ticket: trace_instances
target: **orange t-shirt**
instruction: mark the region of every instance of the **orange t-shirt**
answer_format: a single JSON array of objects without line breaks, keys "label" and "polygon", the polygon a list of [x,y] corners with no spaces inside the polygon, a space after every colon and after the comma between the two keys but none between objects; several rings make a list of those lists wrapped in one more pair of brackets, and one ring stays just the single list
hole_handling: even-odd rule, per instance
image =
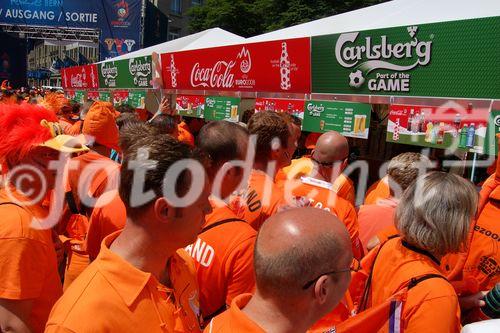
[{"label": "orange t-shirt", "polygon": [[[302,177],[300,180],[295,182],[292,190],[292,194],[298,206],[311,206],[326,210],[337,216],[345,225],[349,233],[351,239],[353,252],[355,258],[360,259],[363,255],[363,251],[359,239],[359,227],[356,212],[352,204],[341,197],[332,190],[332,185],[328,182],[308,177]],[[301,201],[306,197],[308,201],[304,203]],[[287,186],[292,184],[290,182]]]},{"label": "orange t-shirt", "polygon": [[385,200],[379,200],[377,204],[367,204],[360,206],[358,213],[359,233],[359,237],[366,254],[368,249],[366,247],[369,241],[380,232],[388,227],[393,227],[395,220],[395,212],[398,202],[394,199],[389,199]]},{"label": "orange t-shirt", "polygon": [[[200,287],[200,304],[204,320],[218,311],[230,305],[233,298],[243,293],[253,292],[255,283],[253,265],[253,251],[257,232],[244,221],[233,221],[219,225],[199,234],[195,243],[186,247],[186,251],[193,257],[197,271],[198,283]],[[236,215],[222,202],[211,197],[212,213],[204,217],[206,221],[203,228],[207,228],[215,223],[228,219],[237,219]]]},{"label": "orange t-shirt", "polygon": [[[416,286],[408,291],[407,297],[402,314],[403,328],[405,333],[427,332],[432,333],[453,333],[460,332],[460,310],[456,293],[449,282],[440,278],[431,278],[421,282]],[[424,251],[413,248],[404,243],[399,237],[388,241],[383,245],[377,257],[373,268],[371,288],[371,305],[374,306],[382,303],[398,291],[404,288],[411,279],[420,277],[427,274],[442,274],[437,260]]]},{"label": "orange t-shirt", "polygon": [[[85,193],[94,198],[97,198],[105,192],[111,190],[117,190],[119,182],[120,165],[110,159],[95,152],[91,151],[74,158],[70,161],[70,165],[74,164],[76,168],[69,168],[68,173],[68,184],[78,205],[80,205],[81,198],[79,196],[79,192]],[[79,188],[80,184],[85,187],[80,192]]]},{"label": "orange t-shirt", "polygon": [[178,318],[180,308],[177,302],[177,297],[173,297],[173,290],[162,285],[152,274],[139,270],[108,248],[120,233],[116,232],[105,238],[102,245],[100,254],[72,284],[66,291],[53,308],[46,326],[46,332],[157,332],[161,331],[172,332],[189,332]]},{"label": "orange t-shirt", "polygon": [[489,197],[481,211],[477,220],[469,249],[469,252],[463,270],[463,278],[473,277],[479,284],[480,290],[489,290],[500,282],[500,182],[499,182],[496,188],[489,193]]},{"label": "orange t-shirt", "polygon": [[273,181],[268,175],[261,171],[257,170],[251,170],[247,189],[237,195],[232,197],[230,201],[230,209],[240,218],[248,222],[254,229],[258,231],[264,222],[272,215],[277,212],[280,207],[284,205],[283,192]]},{"label": "orange t-shirt", "polygon": [[364,204],[367,205],[376,204],[378,200],[388,199],[391,197],[391,193],[390,188],[388,184],[388,180],[387,175],[372,185],[368,190],[365,196]]},{"label": "orange t-shirt", "polygon": [[[0,298],[12,300],[32,300],[33,304],[29,320],[29,327],[35,332],[43,332],[50,310],[62,293],[62,286],[58,273],[57,258],[52,237],[52,229],[40,230],[31,228],[32,220],[36,223],[36,217],[42,218],[47,216],[47,211],[38,206],[22,207],[7,203],[11,202],[4,189],[0,189],[0,196],[0,214],[1,218],[0,231]],[[21,199],[21,195],[16,192],[16,198]]]},{"label": "orange t-shirt", "polygon": [[116,231],[123,229],[126,221],[126,209],[117,191],[110,191],[103,194],[97,201],[97,205],[93,210],[92,214],[89,220],[89,227],[85,241],[84,249],[85,249],[89,256],[90,260],[94,260],[99,253],[103,239]]},{"label": "orange t-shirt", "polygon": [[230,308],[218,316],[212,319],[207,327],[205,328],[204,333],[233,333],[237,332],[254,333],[265,333],[265,331],[248,317],[242,310],[249,302],[252,296],[251,294],[244,294],[235,298],[232,302]]},{"label": "orange t-shirt", "polygon": [[[292,160],[290,165],[284,168],[280,169],[276,177],[276,181],[280,187],[284,188],[284,181],[288,180],[299,179],[304,176],[311,176],[314,170],[314,164],[310,157],[301,157],[301,158]],[[348,177],[341,173],[332,184],[332,190],[336,192],[341,197],[350,202],[354,207],[355,203],[355,195],[354,184]]]}]

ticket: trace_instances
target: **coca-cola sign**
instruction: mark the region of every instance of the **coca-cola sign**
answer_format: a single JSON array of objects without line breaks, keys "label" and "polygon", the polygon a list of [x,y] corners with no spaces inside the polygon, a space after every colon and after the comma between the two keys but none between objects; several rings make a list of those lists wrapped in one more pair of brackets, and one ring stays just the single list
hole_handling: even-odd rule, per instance
[{"label": "coca-cola sign", "polygon": [[161,55],[162,63],[163,81],[165,89],[183,89],[245,91],[306,93],[310,92],[310,44],[308,38],[290,39],[290,40],[245,44],[163,54]]},{"label": "coca-cola sign", "polygon": [[78,89],[94,89],[98,88],[98,73],[96,65],[85,65],[83,66],[77,66],[68,68],[64,68],[61,72],[62,86],[65,89],[73,88]]}]

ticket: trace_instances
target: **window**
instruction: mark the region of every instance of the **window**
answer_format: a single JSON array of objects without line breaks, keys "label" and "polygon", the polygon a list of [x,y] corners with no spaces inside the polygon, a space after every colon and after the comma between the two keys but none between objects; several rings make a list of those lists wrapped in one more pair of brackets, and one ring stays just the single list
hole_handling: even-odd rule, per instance
[{"label": "window", "polygon": [[168,41],[176,39],[180,37],[180,29],[178,28],[170,27],[168,34],[168,38],[166,39],[170,40]]},{"label": "window", "polygon": [[193,5],[202,5],[202,0],[192,0],[191,3]]},{"label": "window", "polygon": [[181,7],[181,0],[171,0],[171,9],[172,13],[179,14],[183,13],[182,12]]}]

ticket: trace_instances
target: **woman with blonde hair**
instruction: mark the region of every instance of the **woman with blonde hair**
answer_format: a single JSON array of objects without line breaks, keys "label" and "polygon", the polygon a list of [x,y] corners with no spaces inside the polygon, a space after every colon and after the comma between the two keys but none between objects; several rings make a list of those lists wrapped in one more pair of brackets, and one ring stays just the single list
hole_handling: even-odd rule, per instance
[{"label": "woman with blonde hair", "polygon": [[378,252],[371,272],[370,301],[372,307],[380,304],[402,289],[411,285],[408,291],[407,298],[401,314],[401,321],[405,333],[422,332],[460,332],[460,310],[457,296],[452,286],[446,279],[440,269],[440,260],[446,254],[459,252],[465,245],[470,225],[476,213],[478,195],[473,185],[468,181],[456,175],[439,172],[432,172],[418,178],[404,193],[396,212],[396,226],[400,233],[401,237],[391,239],[374,250]]}]

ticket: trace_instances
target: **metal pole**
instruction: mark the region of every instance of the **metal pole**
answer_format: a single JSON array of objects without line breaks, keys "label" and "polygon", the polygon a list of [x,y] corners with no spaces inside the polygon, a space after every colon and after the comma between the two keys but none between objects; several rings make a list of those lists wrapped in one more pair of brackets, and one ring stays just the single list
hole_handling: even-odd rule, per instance
[{"label": "metal pole", "polygon": [[473,181],[474,183],[474,178],[476,166],[477,154],[475,151],[473,155],[473,159],[471,175],[470,179],[472,183]]}]

